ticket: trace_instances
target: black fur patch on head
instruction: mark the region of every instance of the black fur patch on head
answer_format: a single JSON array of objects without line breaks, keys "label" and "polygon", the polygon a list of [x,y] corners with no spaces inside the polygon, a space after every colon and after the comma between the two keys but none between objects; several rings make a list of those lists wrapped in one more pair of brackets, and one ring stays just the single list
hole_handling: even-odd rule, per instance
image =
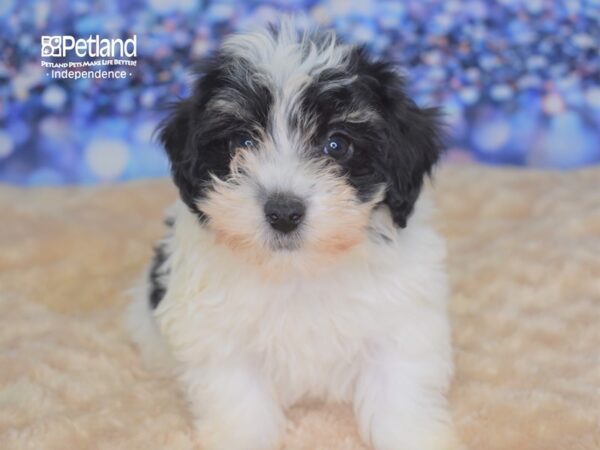
[{"label": "black fur patch on head", "polygon": [[202,219],[204,214],[196,207],[196,201],[204,196],[204,191],[210,183],[211,176],[224,177],[228,175],[231,158],[230,140],[236,135],[247,134],[252,135],[256,128],[265,128],[272,99],[271,93],[265,86],[257,84],[249,85],[251,66],[242,60],[233,60],[220,54],[198,66],[196,72],[197,80],[190,97],[173,105],[172,111],[160,127],[159,136],[170,159],[172,176],[186,205]]},{"label": "black fur patch on head", "polygon": [[[384,184],[386,191],[384,202],[389,208],[396,225],[405,227],[421,189],[424,177],[428,175],[442,152],[440,112],[434,108],[420,108],[406,95],[404,79],[390,63],[371,60],[363,47],[357,47],[352,50],[348,67],[344,71],[336,70],[324,71],[319,78],[305,93],[301,114],[315,116],[319,126],[314,141],[317,146],[325,140],[332,129],[341,130],[352,139],[354,150],[353,157],[340,163],[351,185],[355,187],[361,199],[368,200],[378,187]],[[349,111],[359,115],[364,111],[365,121],[336,122],[336,118],[343,118]],[[352,83],[343,83],[332,89],[324,89],[329,83],[353,77]]]}]

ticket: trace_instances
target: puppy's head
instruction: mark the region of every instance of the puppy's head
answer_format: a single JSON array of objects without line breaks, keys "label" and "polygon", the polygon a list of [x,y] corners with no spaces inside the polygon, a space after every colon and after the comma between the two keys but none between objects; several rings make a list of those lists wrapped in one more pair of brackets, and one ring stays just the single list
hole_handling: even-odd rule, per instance
[{"label": "puppy's head", "polygon": [[287,257],[299,261],[304,256],[335,258],[346,253],[368,237],[368,224],[374,208],[385,205],[397,227],[405,227],[424,180],[440,153],[437,110],[419,108],[406,96],[403,79],[389,63],[371,60],[363,48],[341,44],[333,33],[311,31],[298,32],[292,23],[283,23],[280,27],[228,38],[213,58],[201,68],[191,96],[177,104],[161,129],[160,136],[170,158],[173,177],[183,201],[213,232],[219,243],[261,261]]}]

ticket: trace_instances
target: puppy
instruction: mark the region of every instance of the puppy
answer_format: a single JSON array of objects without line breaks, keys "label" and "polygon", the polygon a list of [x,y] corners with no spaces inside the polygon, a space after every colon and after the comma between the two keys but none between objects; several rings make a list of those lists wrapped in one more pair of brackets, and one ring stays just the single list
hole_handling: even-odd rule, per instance
[{"label": "puppy", "polygon": [[173,371],[190,403],[200,447],[212,450],[261,450],[278,448],[285,425],[285,409],[306,398],[352,403],[361,436],[377,450],[447,450],[456,447],[446,395],[453,368],[448,314],[444,243],[428,223],[429,205],[419,197],[423,182],[441,153],[439,113],[436,109],[419,108],[405,93],[404,80],[389,63],[371,59],[362,47],[342,44],[331,31],[299,30],[292,21],[285,21],[277,27],[229,37],[215,55],[199,71],[190,97],[177,103],[160,130],[160,138],[168,154],[180,198],[169,213],[167,237],[155,247],[155,255],[140,292],[129,310],[129,324],[133,337],[149,364]]}]

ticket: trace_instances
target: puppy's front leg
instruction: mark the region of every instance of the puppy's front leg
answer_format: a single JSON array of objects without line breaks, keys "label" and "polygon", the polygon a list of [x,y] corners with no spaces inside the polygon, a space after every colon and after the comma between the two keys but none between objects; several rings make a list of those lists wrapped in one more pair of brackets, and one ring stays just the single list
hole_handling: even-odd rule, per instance
[{"label": "puppy's front leg", "polygon": [[365,441],[371,443],[376,450],[457,450],[461,448],[454,434],[446,398],[446,387],[451,369],[445,362],[433,359],[429,361],[407,361],[391,353],[382,352],[366,361],[358,381],[354,399],[354,408],[361,434]]},{"label": "puppy's front leg", "polygon": [[278,448],[285,421],[285,417],[275,399],[271,388],[259,371],[247,361],[226,362],[217,367],[197,367],[184,370],[180,375],[191,405],[200,448],[204,450],[269,450]]}]

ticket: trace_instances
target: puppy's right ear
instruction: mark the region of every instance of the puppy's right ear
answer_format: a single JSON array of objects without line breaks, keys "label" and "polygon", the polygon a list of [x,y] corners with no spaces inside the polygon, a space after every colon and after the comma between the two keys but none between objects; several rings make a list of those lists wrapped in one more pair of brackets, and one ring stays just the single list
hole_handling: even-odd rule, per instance
[{"label": "puppy's right ear", "polygon": [[191,150],[192,144],[191,130],[192,112],[192,106],[190,100],[182,100],[171,105],[171,112],[159,126],[158,131],[159,140],[163,145],[169,158],[173,180],[179,189],[182,200],[196,213],[200,214],[195,204],[195,200],[199,197],[200,189],[193,175],[197,170],[197,166],[201,163],[197,154]]}]

